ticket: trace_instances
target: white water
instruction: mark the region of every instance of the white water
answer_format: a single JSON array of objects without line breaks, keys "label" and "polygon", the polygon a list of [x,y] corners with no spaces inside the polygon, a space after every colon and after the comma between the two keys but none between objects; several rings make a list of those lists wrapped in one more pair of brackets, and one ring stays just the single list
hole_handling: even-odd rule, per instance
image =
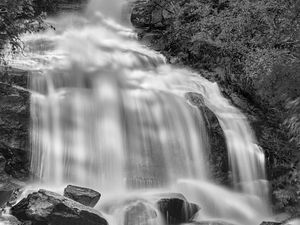
[{"label": "white water", "polygon": [[[264,167],[264,155],[258,147],[254,136],[244,115],[229,103],[222,95],[217,85],[206,80],[196,73],[166,64],[163,56],[138,43],[131,28],[124,27],[107,16],[112,13],[115,19],[120,11],[116,0],[109,4],[103,1],[93,1],[88,9],[88,17],[67,17],[54,20],[57,30],[23,37],[26,47],[25,55],[14,58],[11,65],[32,70],[31,88],[34,92],[31,101],[32,125],[32,171],[43,185],[63,186],[68,183],[91,187],[100,191],[104,197],[103,205],[112,205],[113,211],[105,209],[100,203],[99,207],[107,213],[107,218],[114,224],[123,224],[124,210],[142,199],[149,205],[149,192],[182,192],[190,201],[198,203],[202,209],[197,220],[214,219],[222,219],[244,225],[259,224],[268,213],[267,188]],[[233,181],[236,190],[229,190],[214,183],[210,175],[208,157],[210,145],[202,113],[184,98],[186,92],[194,92],[202,95],[206,106],[216,115],[225,134]],[[90,11],[97,5],[106,6],[104,14]],[[129,198],[138,200],[125,204]],[[164,224],[160,219],[155,224]],[[118,195],[119,202],[115,200]]]}]

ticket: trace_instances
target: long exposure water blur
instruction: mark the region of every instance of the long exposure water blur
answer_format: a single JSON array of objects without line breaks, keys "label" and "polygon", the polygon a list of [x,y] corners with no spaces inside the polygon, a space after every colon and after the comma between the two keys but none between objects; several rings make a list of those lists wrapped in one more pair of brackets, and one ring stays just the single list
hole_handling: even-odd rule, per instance
[{"label": "long exposure water blur", "polygon": [[[36,34],[25,35],[22,39],[25,44],[25,53],[14,58],[10,63],[14,66],[31,71],[31,115],[32,119],[31,138],[32,145],[31,169],[35,175],[35,181],[47,187],[61,187],[69,183],[91,187],[102,192],[103,198],[98,208],[105,212],[110,224],[123,224],[125,207],[142,200],[155,209],[151,193],[174,192],[182,192],[189,201],[197,203],[202,208],[195,221],[220,219],[238,224],[247,225],[259,224],[263,218],[269,216],[268,199],[268,185],[266,181],[264,155],[256,143],[255,138],[245,116],[226,99],[222,95],[218,85],[185,68],[177,68],[166,63],[164,56],[139,43],[132,27],[121,17],[122,7],[127,3],[120,1],[90,1],[86,12],[81,15],[65,15],[48,20],[55,24],[56,30],[50,30]],[[212,178],[209,168],[208,157],[211,145],[205,121],[205,114],[186,98],[186,93],[196,93],[203,98],[204,103],[216,116],[225,135],[229,162],[232,173],[233,188],[229,189],[217,184]],[[163,220],[159,217],[150,224],[164,224]]]}]

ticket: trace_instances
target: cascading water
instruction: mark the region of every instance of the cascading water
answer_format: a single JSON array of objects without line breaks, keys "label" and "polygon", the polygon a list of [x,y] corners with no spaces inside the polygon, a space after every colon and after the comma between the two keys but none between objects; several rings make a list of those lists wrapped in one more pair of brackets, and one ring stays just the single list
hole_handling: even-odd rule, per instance
[{"label": "cascading water", "polygon": [[[129,198],[133,195],[148,199],[143,193],[156,192],[182,192],[188,199],[199,204],[203,209],[196,220],[220,218],[246,225],[258,224],[268,212],[267,201],[267,185],[265,181],[264,156],[257,144],[245,117],[223,97],[217,85],[186,69],[179,69],[167,64],[163,56],[139,44],[132,30],[119,24],[105,14],[98,12],[91,16],[91,8],[95,8],[96,0],[89,7],[89,17],[72,17],[56,19],[56,31],[24,36],[23,40],[26,45],[25,59],[22,55],[14,59],[11,65],[32,70],[31,88],[33,92],[31,102],[32,126],[32,155],[31,168],[38,180],[46,185],[62,186],[67,183],[93,187],[103,193],[105,205],[115,203],[114,196]],[[198,93],[203,99],[204,103],[217,117],[225,135],[235,192],[214,184],[208,169],[208,157],[210,145],[202,112],[184,97],[187,92]],[[114,212],[106,211],[114,224],[122,224],[123,210],[128,206],[116,206]],[[115,4],[99,1],[97,5],[105,4],[115,13],[120,11]],[[156,224],[164,223],[159,220]]]}]

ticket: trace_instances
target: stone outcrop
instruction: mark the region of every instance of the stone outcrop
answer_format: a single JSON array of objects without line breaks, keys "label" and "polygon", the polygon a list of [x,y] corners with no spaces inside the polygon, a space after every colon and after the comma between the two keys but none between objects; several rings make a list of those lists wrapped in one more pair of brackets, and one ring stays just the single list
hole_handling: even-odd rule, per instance
[{"label": "stone outcrop", "polygon": [[209,155],[210,162],[213,166],[212,170],[212,174],[217,181],[223,184],[231,184],[230,177],[228,161],[228,153],[227,151],[225,135],[215,114],[205,105],[204,98],[201,94],[190,92],[185,94],[185,96],[188,102],[197,107],[201,112],[205,121],[206,126],[211,147],[210,149],[211,151]]},{"label": "stone outcrop", "polygon": [[163,194],[159,199],[156,204],[158,209],[161,213],[167,223],[168,224],[172,224],[185,223],[191,221],[201,208],[199,206],[193,203],[188,202],[186,198],[181,194],[173,193],[169,193],[171,194]]},{"label": "stone outcrop", "polygon": [[49,1],[35,1],[35,9],[37,13],[46,12],[51,15],[55,15],[60,13],[63,12],[70,12],[79,11],[83,10],[88,2],[88,0],[53,0]]},{"label": "stone outcrop", "polygon": [[136,27],[146,29],[144,28],[151,29],[163,29],[169,22],[169,21],[176,12],[174,10],[172,6],[173,4],[169,1],[158,0],[154,1],[144,0],[139,0],[135,1],[132,8],[131,19],[131,23]]},{"label": "stone outcrop", "polygon": [[124,218],[124,225],[128,225],[137,224],[138,221],[138,225],[139,224],[147,225],[156,224],[152,222],[158,218],[158,215],[156,211],[151,205],[146,202],[140,201],[136,201],[131,204],[125,209]]},{"label": "stone outcrop", "polygon": [[26,224],[22,224],[22,222],[21,222],[16,218],[12,216],[9,215],[5,216],[1,216],[0,214],[0,224],[3,225],[28,225]]},{"label": "stone outcrop", "polygon": [[30,113],[30,92],[26,89],[28,84],[28,73],[24,71],[15,69],[8,69],[0,68],[0,152],[3,157],[0,161],[3,169],[3,164],[5,159],[5,165],[4,170],[0,171],[0,174],[4,172],[15,178],[22,179],[28,178],[29,172],[29,163],[28,159],[29,143]]},{"label": "stone outcrop", "polygon": [[69,198],[86,206],[93,207],[96,205],[99,200],[101,196],[102,195],[98,192],[94,190],[87,188],[70,185],[68,185],[64,190],[64,196]]},{"label": "stone outcrop", "polygon": [[102,214],[92,208],[85,206],[70,199],[55,193],[49,191],[43,190],[38,191],[28,195],[27,198],[22,199],[17,205],[13,206],[11,210],[12,214],[22,222],[29,221],[34,225],[83,225],[81,224],[90,225],[108,225],[107,221],[103,218]]}]

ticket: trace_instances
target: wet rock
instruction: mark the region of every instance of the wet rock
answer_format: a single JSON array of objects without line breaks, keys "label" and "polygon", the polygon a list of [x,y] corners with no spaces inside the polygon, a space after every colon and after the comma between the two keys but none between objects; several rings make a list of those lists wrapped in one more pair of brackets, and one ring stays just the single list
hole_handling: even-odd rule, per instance
[{"label": "wet rock", "polygon": [[28,178],[29,172],[28,173],[29,162],[28,158],[29,148],[29,138],[30,116],[30,94],[27,88],[29,77],[29,73],[25,71],[11,68],[6,68],[0,67],[0,152],[6,161],[5,166],[5,172],[15,178],[22,179]]},{"label": "wet rock", "polygon": [[101,213],[89,207],[85,206],[70,199],[55,193],[48,191],[44,190],[40,190],[37,192],[35,192],[27,196],[27,198],[22,199],[17,205],[13,206],[11,210],[12,214],[16,217],[21,221],[31,221],[33,225],[47,225],[45,224],[54,225],[108,225],[107,221],[103,217]]},{"label": "wet rock", "polygon": [[64,196],[69,198],[86,206],[93,207],[96,205],[99,200],[101,196],[102,195],[98,192],[88,188],[81,187],[70,185],[68,185],[64,190]]},{"label": "wet rock", "polygon": [[147,0],[138,0],[136,1],[135,1],[132,7],[131,18],[130,17],[131,22],[135,27],[139,28],[143,28],[147,27],[151,25],[151,10],[147,7],[145,6],[149,3],[148,2]]},{"label": "wet rock", "polygon": [[24,225],[26,224],[22,224],[18,219],[13,216],[9,215],[3,216],[0,215],[0,224],[3,225]]},{"label": "wet rock", "polygon": [[148,203],[140,201],[136,201],[131,204],[126,208],[124,220],[124,225],[129,225],[138,224],[142,225],[153,224],[153,220],[157,219],[157,215],[158,216],[154,208],[151,207]]},{"label": "wet rock", "polygon": [[259,225],[281,225],[281,223],[277,222],[263,222]]},{"label": "wet rock", "polygon": [[232,224],[227,222],[219,221],[202,221],[200,222],[196,222],[181,224],[182,225],[235,225],[237,224]]},{"label": "wet rock", "polygon": [[192,92],[185,93],[185,97],[189,102],[189,103],[197,107],[201,111],[198,113],[202,113],[206,126],[208,133],[208,137],[210,142],[211,152],[209,156],[210,162],[212,166],[211,171],[213,176],[215,180],[222,184],[228,185],[231,183],[229,170],[228,157],[228,153],[227,149],[226,140],[224,133],[218,119],[214,113],[206,106],[204,98],[201,94]]},{"label": "wet rock", "polygon": [[14,192],[14,188],[10,187],[7,187],[5,183],[5,185],[2,184],[0,187],[0,208],[6,205],[6,203],[10,200],[13,195]]},{"label": "wet rock", "polygon": [[4,208],[7,206],[9,207],[13,205],[18,197],[19,194],[21,189],[22,185],[20,182],[13,180],[8,176],[4,174],[0,177],[0,208]]},{"label": "wet rock", "polygon": [[199,206],[193,203],[188,202],[186,198],[181,194],[174,194],[170,193],[172,194],[163,195],[157,202],[157,206],[159,210],[165,219],[167,223],[168,224],[185,223],[191,221],[199,210],[201,210]]}]

